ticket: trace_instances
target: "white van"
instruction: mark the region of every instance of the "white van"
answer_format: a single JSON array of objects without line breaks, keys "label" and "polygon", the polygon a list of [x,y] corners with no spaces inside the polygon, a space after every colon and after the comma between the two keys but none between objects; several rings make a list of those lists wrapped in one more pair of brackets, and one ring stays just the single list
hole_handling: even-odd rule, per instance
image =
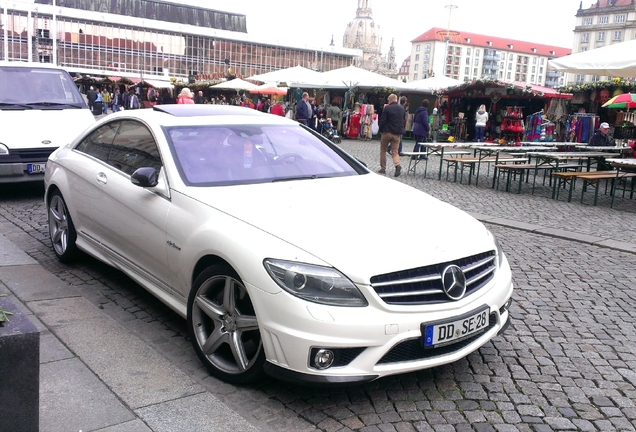
[{"label": "white van", "polygon": [[89,126],[94,123],[95,119],[69,74],[63,69],[49,64],[0,61],[0,183],[35,181],[42,181],[47,159],[54,150],[70,142]]}]

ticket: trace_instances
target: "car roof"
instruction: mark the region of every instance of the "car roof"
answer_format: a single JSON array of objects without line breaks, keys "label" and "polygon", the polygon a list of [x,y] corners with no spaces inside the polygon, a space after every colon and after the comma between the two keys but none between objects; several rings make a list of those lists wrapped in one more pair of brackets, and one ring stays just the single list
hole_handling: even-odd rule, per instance
[{"label": "car roof", "polygon": [[0,67],[4,67],[27,68],[39,68],[61,70],[66,70],[65,68],[57,66],[53,64],[47,63],[32,62],[16,61],[8,61],[0,60]]},{"label": "car roof", "polygon": [[192,104],[187,105],[168,104],[164,105],[157,105],[150,109],[125,110],[104,117],[99,121],[102,123],[120,118],[136,118],[155,125],[168,126],[209,125],[227,125],[248,124],[257,125],[262,124],[298,126],[297,122],[277,115],[260,112],[251,108],[235,106],[200,104],[202,105]]}]

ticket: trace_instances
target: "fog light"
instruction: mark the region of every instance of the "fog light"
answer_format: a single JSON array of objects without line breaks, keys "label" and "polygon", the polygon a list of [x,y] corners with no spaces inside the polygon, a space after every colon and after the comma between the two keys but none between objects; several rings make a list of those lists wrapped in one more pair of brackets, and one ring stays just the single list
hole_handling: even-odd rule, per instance
[{"label": "fog light", "polygon": [[330,350],[326,349],[319,349],[316,354],[314,358],[314,362],[317,369],[327,369],[333,364],[335,356],[334,352]]}]

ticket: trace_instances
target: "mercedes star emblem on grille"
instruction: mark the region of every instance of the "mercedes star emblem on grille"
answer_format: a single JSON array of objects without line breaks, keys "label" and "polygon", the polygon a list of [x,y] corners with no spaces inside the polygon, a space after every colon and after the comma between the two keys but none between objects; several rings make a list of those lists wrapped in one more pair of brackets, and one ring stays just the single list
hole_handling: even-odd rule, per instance
[{"label": "mercedes star emblem on grille", "polygon": [[462,270],[459,266],[453,264],[445,268],[442,274],[442,283],[445,294],[452,300],[460,300],[464,295],[466,291],[466,278]]}]

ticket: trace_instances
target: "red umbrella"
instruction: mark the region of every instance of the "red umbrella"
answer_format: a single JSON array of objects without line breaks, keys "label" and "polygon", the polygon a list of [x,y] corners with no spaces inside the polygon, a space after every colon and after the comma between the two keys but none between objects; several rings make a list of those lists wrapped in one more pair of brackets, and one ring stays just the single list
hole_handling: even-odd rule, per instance
[{"label": "red umbrella", "polygon": [[253,94],[270,95],[286,95],[288,90],[287,88],[280,88],[273,84],[265,84],[253,89],[248,91]]}]

